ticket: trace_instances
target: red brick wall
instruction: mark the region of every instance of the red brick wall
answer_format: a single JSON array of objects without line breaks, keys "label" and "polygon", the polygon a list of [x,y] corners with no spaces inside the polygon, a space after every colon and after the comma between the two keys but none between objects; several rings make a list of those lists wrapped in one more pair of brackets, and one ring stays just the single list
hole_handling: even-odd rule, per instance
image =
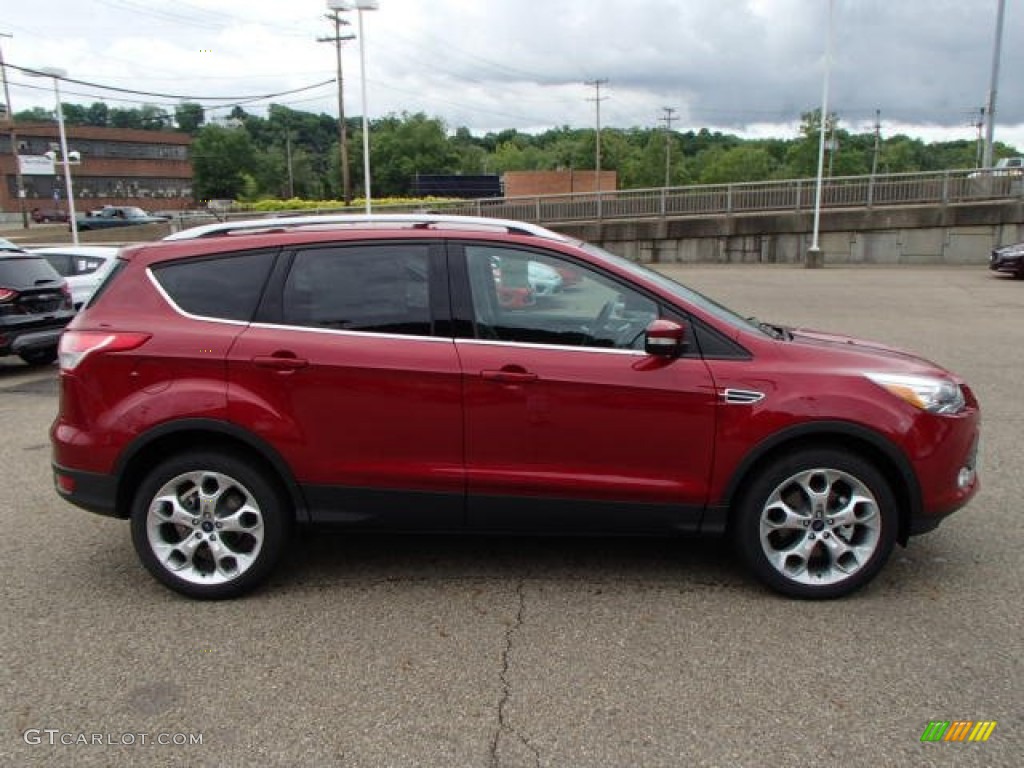
[{"label": "red brick wall", "polygon": [[[535,196],[540,195],[589,193],[597,190],[595,172],[583,170],[557,170],[553,171],[509,171],[504,174],[505,197]],[[617,173],[613,171],[601,171],[600,176],[600,191],[605,192],[615,191],[617,185]]]}]

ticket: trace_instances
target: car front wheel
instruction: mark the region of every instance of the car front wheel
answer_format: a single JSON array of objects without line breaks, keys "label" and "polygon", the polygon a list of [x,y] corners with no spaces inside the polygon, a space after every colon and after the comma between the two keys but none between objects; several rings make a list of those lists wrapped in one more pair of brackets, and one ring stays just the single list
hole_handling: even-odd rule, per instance
[{"label": "car front wheel", "polygon": [[742,559],[761,581],[784,595],[801,598],[837,598],[855,591],[874,578],[886,562],[895,543],[898,514],[895,499],[887,481],[874,466],[855,455],[832,449],[802,451],[776,460],[756,476],[739,503],[733,529],[734,540]]},{"label": "car front wheel", "polygon": [[270,481],[248,462],[229,454],[194,452],[174,457],[157,466],[141,484],[135,497],[131,517],[132,541],[142,562],[155,578],[173,590],[194,598],[219,599],[236,597],[253,589],[268,576],[284,548],[290,522],[281,495]]}]

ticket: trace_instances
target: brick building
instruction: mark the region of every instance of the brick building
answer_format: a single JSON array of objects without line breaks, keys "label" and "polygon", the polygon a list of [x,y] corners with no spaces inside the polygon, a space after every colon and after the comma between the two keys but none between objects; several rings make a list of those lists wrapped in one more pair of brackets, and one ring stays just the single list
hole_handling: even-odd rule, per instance
[{"label": "brick building", "polygon": [[[507,171],[504,175],[504,188],[505,198],[561,194],[585,194],[597,191],[597,178],[594,170],[566,170],[547,171]],[[600,172],[600,192],[614,192],[617,186],[617,172],[605,170]]]},{"label": "brick building", "polygon": [[[105,205],[136,205],[148,210],[179,210],[194,204],[192,188],[193,174],[189,151],[192,136],[184,133],[65,125],[69,154],[77,151],[81,157],[81,164],[71,164],[71,172],[76,211],[82,212]],[[57,161],[51,174],[23,173],[22,180],[25,191],[25,210],[35,208],[66,211],[67,203],[62,164]],[[0,134],[0,217],[9,220],[20,216],[21,207],[17,193],[16,161],[12,151],[10,133],[4,129]],[[59,153],[59,131],[56,123],[15,123],[18,155],[40,158],[53,149]],[[45,169],[46,163],[32,165]]]}]

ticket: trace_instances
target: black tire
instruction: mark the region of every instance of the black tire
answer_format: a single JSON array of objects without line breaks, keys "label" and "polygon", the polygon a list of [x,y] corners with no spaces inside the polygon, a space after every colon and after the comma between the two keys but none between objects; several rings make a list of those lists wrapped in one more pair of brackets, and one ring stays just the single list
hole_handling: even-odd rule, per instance
[{"label": "black tire", "polygon": [[49,347],[45,348],[25,350],[18,355],[27,364],[33,366],[42,366],[51,364],[58,358],[58,352],[57,347]]},{"label": "black tire", "polygon": [[898,516],[896,500],[888,483],[874,465],[854,454],[835,449],[806,449],[778,459],[759,472],[739,499],[732,522],[733,541],[741,558],[759,580],[782,595],[798,598],[831,599],[849,595],[872,580],[888,560],[896,539]]},{"label": "black tire", "polygon": [[291,513],[280,491],[263,469],[235,455],[208,451],[195,451],[174,456],[154,468],[139,486],[132,505],[131,524],[133,544],[144,566],[159,582],[182,594],[199,599],[222,599],[238,597],[254,589],[267,578],[283,552],[291,530]]}]

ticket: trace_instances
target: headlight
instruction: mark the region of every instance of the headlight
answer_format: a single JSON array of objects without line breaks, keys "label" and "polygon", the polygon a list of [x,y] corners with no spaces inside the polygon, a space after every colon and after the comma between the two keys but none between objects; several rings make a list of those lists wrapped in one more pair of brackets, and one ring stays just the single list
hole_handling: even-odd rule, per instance
[{"label": "headlight", "polygon": [[869,379],[897,397],[922,410],[937,414],[955,414],[961,412],[965,405],[965,398],[959,385],[947,379],[927,376],[880,373],[865,373]]}]

